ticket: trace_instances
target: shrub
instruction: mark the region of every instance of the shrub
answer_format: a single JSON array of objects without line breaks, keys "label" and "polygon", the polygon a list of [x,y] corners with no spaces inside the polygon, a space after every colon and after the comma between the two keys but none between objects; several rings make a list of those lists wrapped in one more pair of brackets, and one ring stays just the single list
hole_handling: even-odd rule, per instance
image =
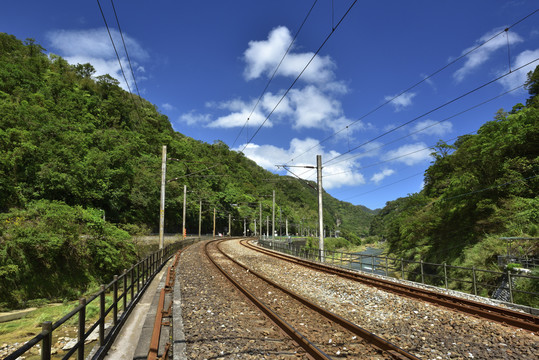
[{"label": "shrub", "polygon": [[40,299],[75,299],[92,284],[110,280],[113,275],[119,273],[134,261],[134,247],[130,240],[130,235],[102,219],[100,210],[69,206],[62,202],[40,200],[29,204],[25,209],[13,209],[7,213],[0,214],[0,305],[10,308],[27,306],[28,301]]}]

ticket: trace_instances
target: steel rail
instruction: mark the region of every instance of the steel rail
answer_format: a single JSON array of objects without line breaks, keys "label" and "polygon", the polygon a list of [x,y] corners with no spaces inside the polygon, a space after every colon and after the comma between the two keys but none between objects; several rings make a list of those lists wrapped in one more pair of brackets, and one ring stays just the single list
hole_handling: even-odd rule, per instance
[{"label": "steel rail", "polygon": [[283,331],[301,347],[305,350],[309,357],[316,360],[327,360],[332,358],[321,350],[297,330],[294,328],[267,306],[249,291],[241,285],[235,280],[213,259],[209,253],[209,245],[216,242],[221,242],[225,240],[214,240],[206,243],[204,247],[205,255],[211,262],[225,277],[229,281],[255,305]]},{"label": "steel rail", "polygon": [[313,269],[332,274],[368,285],[409,298],[418,299],[464,313],[514,327],[537,333],[539,333],[539,317],[533,315],[458,297],[391,281],[378,278],[352,271],[302,259],[273,251],[256,246],[243,240],[241,244],[253,250],[264,253],[277,258]]},{"label": "steel rail", "polygon": [[298,294],[293,292],[251,269],[234,259],[223,251],[218,244],[217,249],[228,259],[258,278],[283,292],[309,308],[356,335],[362,338],[371,345],[385,352],[395,359],[418,359],[417,357],[407,352],[396,345],[374,334],[342,317],[319,306]]}]

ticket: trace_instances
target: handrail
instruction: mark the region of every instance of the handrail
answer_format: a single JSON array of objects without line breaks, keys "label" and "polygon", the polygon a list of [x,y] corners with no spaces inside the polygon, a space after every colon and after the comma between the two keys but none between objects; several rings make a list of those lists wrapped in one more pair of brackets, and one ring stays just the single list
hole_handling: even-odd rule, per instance
[{"label": "handrail", "polygon": [[[77,360],[84,360],[85,341],[95,330],[99,329],[99,347],[92,350],[92,360],[102,360],[132,310],[144,293],[151,281],[164,265],[178,250],[188,246],[200,239],[190,238],[169,245],[150,254],[119,275],[115,275],[111,282],[101,286],[99,291],[88,298],[80,298],[80,304],[56,322],[46,321],[42,324],[42,332],[34,337],[12,353],[3,360],[15,360],[41,342],[41,360],[50,360],[51,356],[53,332],[73,317],[78,315],[78,327],[79,331],[76,344],[61,359],[67,359],[77,352]],[[86,307],[94,301],[100,301],[100,316],[86,331]],[[105,335],[105,325],[106,317],[113,311],[113,325]],[[105,296],[108,290],[113,292],[113,303],[105,308]],[[122,314],[118,317],[119,306],[123,308]],[[127,300],[128,294],[130,298],[129,304]],[[123,291],[118,295],[119,289]]]}]

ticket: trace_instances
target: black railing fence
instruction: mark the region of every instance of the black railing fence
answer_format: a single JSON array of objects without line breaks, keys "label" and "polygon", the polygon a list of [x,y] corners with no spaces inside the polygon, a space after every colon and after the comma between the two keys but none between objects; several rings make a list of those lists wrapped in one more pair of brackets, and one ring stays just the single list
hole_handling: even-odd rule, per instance
[{"label": "black railing fence", "polygon": [[536,286],[531,286],[533,291],[529,291],[529,287],[519,286],[527,282],[538,284],[539,278],[528,273],[520,273],[513,271],[496,271],[442,264],[399,258],[395,258],[379,255],[373,255],[326,250],[321,255],[319,250],[296,245],[292,242],[285,240],[259,239],[258,242],[261,246],[305,259],[318,262],[322,258],[326,264],[337,266],[354,270],[358,270],[437,287],[464,292],[485,297],[489,297],[516,304],[529,305],[528,300],[539,297]]},{"label": "black railing fence", "polygon": [[[23,355],[35,346],[41,343],[41,360],[50,360],[52,355],[53,336],[58,338],[59,328],[66,323],[71,324],[75,321],[78,325],[77,341],[61,358],[68,359],[76,353],[77,359],[81,360],[90,357],[94,360],[103,359],[130,313],[142,296],[152,280],[165,264],[177,251],[190,245],[199,240],[199,238],[189,238],[170,244],[150,254],[142,260],[127,269],[120,275],[115,275],[112,281],[106,285],[102,285],[97,293],[89,298],[80,298],[78,306],[62,318],[56,322],[46,321],[42,323],[42,332],[36,336],[3,360],[15,360]],[[88,348],[85,343],[91,334],[97,332],[97,345]],[[92,317],[88,312],[95,311],[95,307],[99,309],[99,317],[93,324],[87,324],[87,320]],[[107,323],[111,323],[110,327],[106,328]]]}]

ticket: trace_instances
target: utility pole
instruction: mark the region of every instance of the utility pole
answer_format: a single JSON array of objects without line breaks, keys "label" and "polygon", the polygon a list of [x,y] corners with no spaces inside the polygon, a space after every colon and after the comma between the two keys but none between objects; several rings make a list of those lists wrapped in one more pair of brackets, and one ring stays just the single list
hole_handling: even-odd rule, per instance
[{"label": "utility pole", "polygon": [[183,210],[182,229],[182,238],[185,239],[186,231],[186,209],[186,185],[184,185],[184,191],[183,206]]},{"label": "utility pole", "polygon": [[214,206],[213,219],[213,237],[215,240],[216,224],[216,209]]},{"label": "utility pole", "polygon": [[201,237],[201,220],[202,204],[202,199],[200,199],[199,202],[199,230],[198,232],[199,236],[199,240]]},{"label": "utility pole", "polygon": [[162,169],[161,188],[160,211],[159,234],[159,249],[164,249],[164,222],[165,200],[165,194],[166,172],[166,145],[163,145],[162,150]]},{"label": "utility pole", "polygon": [[287,236],[289,235],[288,230],[288,220],[286,216],[285,221],[285,228],[286,236]]},{"label": "utility pole", "polygon": [[257,233],[257,220],[258,219],[254,218],[254,234],[256,237]]},{"label": "utility pole", "polygon": [[273,197],[272,214],[272,239],[275,240],[275,190],[273,190]]},{"label": "utility pole", "polygon": [[267,227],[266,229],[267,233],[267,237],[269,237],[269,214],[267,217]]},{"label": "utility pole", "polygon": [[260,200],[259,205],[259,215],[260,223],[259,221],[260,227],[260,235],[264,234],[263,233],[263,229],[262,216],[262,204]]},{"label": "utility pole", "polygon": [[228,221],[228,226],[229,230],[228,232],[230,237],[231,235],[231,215],[229,212]]},{"label": "utility pole", "polygon": [[317,175],[318,189],[319,225],[319,241],[320,261],[324,263],[324,246],[323,215],[323,207],[322,196],[323,192],[322,185],[322,162],[321,155],[317,155]]}]

